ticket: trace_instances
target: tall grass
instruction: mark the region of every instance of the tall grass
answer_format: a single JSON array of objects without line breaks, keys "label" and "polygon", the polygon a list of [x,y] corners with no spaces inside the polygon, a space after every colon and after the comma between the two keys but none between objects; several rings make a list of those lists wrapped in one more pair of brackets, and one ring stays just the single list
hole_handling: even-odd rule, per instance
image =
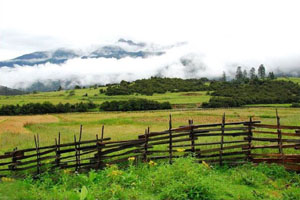
[{"label": "tall grass", "polygon": [[104,170],[98,171],[91,171],[86,174],[71,174],[67,171],[59,171],[52,173],[46,173],[35,179],[29,176],[25,180],[21,180],[10,178],[4,178],[0,184],[0,199],[109,199],[141,199],[145,200],[150,199],[199,199],[203,200],[240,199],[246,200],[269,199],[295,200],[300,198],[300,176],[295,173],[285,171],[281,166],[275,165],[267,165],[263,164],[256,166],[249,164],[237,167],[211,167],[206,164],[201,164],[195,163],[193,158],[183,158],[175,161],[173,165],[162,163],[157,164],[152,162],[140,164],[137,166],[132,165],[123,169],[116,166],[108,166]]}]

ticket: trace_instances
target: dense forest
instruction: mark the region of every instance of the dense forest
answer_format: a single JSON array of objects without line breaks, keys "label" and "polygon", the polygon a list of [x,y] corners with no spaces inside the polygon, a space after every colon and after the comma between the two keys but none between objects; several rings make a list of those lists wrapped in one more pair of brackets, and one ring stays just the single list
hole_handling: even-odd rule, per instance
[{"label": "dense forest", "polygon": [[208,90],[208,86],[204,82],[209,80],[204,78],[202,79],[188,79],[172,78],[168,78],[152,77],[149,79],[143,79],[132,82],[121,81],[120,84],[113,85],[109,85],[106,90],[100,90],[101,93],[104,93],[109,96],[116,95],[128,95],[136,93],[146,95],[152,95],[155,93],[177,92],[200,91]]}]

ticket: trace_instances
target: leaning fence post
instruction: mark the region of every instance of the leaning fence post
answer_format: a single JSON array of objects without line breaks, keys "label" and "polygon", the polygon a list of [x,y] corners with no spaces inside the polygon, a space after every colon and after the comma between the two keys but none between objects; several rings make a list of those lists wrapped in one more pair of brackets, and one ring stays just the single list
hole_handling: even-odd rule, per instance
[{"label": "leaning fence post", "polygon": [[148,129],[145,130],[145,139],[144,143],[145,141],[144,146],[144,151],[143,158],[144,162],[147,162],[148,148],[148,137],[150,130],[149,126]]},{"label": "leaning fence post", "polygon": [[58,138],[59,139],[55,138],[56,152],[56,157],[55,164],[56,162],[56,167],[59,167],[60,165],[60,133],[59,131]]},{"label": "leaning fence post", "polygon": [[172,164],[172,117],[170,114],[169,119],[169,163]]},{"label": "leaning fence post", "polygon": [[252,124],[253,126],[252,117],[251,115],[249,119],[248,132],[248,145],[247,160],[249,161],[251,160],[251,156],[252,140],[253,135],[252,128],[253,128]]},{"label": "leaning fence post", "polygon": [[12,157],[12,164],[10,169],[13,171],[16,170],[17,162],[16,154],[17,148],[17,146],[14,150],[13,148]]},{"label": "leaning fence post", "polygon": [[191,146],[191,151],[194,155],[195,149],[195,140],[193,128],[193,120],[189,120],[190,132]]},{"label": "leaning fence post", "polygon": [[74,135],[74,140],[75,154],[75,158],[76,162],[75,167],[75,171],[78,171],[78,152],[77,148],[76,135]]},{"label": "leaning fence post", "polygon": [[97,169],[99,169],[101,165],[101,156],[102,146],[101,148],[102,144],[102,139],[101,141],[101,145],[99,142],[98,133],[96,136],[97,144],[96,142],[97,150]]},{"label": "leaning fence post", "polygon": [[280,118],[278,114],[278,110],[276,108],[276,113],[277,125],[278,141],[278,149],[280,154],[283,154],[282,145],[282,136],[280,124]]},{"label": "leaning fence post", "polygon": [[39,135],[35,136],[34,134],[34,140],[36,149],[36,153],[37,165],[37,174],[40,174],[40,168],[39,153]]},{"label": "leaning fence post", "polygon": [[[80,125],[80,131],[78,143],[77,147],[78,153],[77,152],[78,161],[78,165],[81,165],[80,164],[80,145],[82,137],[82,125]],[[77,167],[79,168],[80,166]]]},{"label": "leaning fence post", "polygon": [[219,159],[220,165],[223,165],[222,155],[223,153],[223,147],[224,139],[225,123],[225,114],[224,112],[222,119],[221,132],[221,136],[220,151],[220,157]]}]

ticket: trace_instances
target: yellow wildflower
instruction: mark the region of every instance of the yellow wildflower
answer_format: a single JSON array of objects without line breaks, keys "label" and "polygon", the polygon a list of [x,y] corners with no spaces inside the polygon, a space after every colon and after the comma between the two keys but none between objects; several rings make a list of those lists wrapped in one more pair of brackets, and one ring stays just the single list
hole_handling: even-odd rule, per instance
[{"label": "yellow wildflower", "polygon": [[66,174],[70,174],[72,172],[70,171],[72,170],[66,169],[62,171]]},{"label": "yellow wildflower", "polygon": [[178,147],[177,152],[184,152],[186,150],[182,148],[179,148]]},{"label": "yellow wildflower", "polygon": [[135,159],[135,157],[129,157],[128,160],[130,161],[134,161]]},{"label": "yellow wildflower", "polygon": [[117,176],[122,175],[122,171],[118,170],[113,170],[110,174],[109,176]]},{"label": "yellow wildflower", "polygon": [[158,164],[154,162],[155,161],[150,160],[148,164],[151,166],[156,166]]},{"label": "yellow wildflower", "polygon": [[6,177],[2,177],[1,180],[3,182],[13,182],[15,180],[12,178]]},{"label": "yellow wildflower", "polygon": [[202,163],[207,169],[211,169],[211,167],[204,161],[202,161]]}]

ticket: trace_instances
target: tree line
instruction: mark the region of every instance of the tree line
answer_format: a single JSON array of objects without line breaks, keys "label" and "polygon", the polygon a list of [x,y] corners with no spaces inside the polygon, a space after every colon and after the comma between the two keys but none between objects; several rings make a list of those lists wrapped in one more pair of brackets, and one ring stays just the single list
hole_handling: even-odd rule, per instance
[{"label": "tree line", "polygon": [[205,78],[199,79],[188,79],[172,78],[168,78],[152,77],[149,79],[145,79],[137,80],[131,83],[123,80],[119,84],[109,85],[106,90],[100,89],[100,93],[104,93],[109,96],[116,95],[129,95],[134,94],[153,95],[154,93],[158,93],[162,94],[168,92],[177,92],[200,91],[204,91],[208,89],[208,86],[204,83],[209,80]]},{"label": "tree line", "polygon": [[300,86],[297,84],[290,81],[281,81],[263,80],[259,80],[254,82],[244,83],[239,83],[234,81],[230,82],[212,82],[211,86],[214,90],[211,94],[212,96],[208,103],[205,103],[201,106],[206,107],[210,107],[214,108],[219,107],[237,107],[249,104],[273,104],[292,103],[300,101]]},{"label": "tree line", "polygon": [[101,104],[100,106],[100,110],[105,111],[129,111],[148,110],[156,110],[171,109],[172,107],[170,103],[168,102],[163,102],[161,103],[156,101],[144,99],[129,99],[131,100],[123,101],[107,101]]},{"label": "tree line", "polygon": [[79,112],[86,112],[90,109],[96,108],[97,105],[92,102],[84,103],[83,102],[74,104],[66,103],[65,104],[61,103],[55,105],[49,102],[45,102],[43,103],[30,103],[22,105],[3,105],[0,109],[0,115],[20,115],[37,114],[58,113]]}]

